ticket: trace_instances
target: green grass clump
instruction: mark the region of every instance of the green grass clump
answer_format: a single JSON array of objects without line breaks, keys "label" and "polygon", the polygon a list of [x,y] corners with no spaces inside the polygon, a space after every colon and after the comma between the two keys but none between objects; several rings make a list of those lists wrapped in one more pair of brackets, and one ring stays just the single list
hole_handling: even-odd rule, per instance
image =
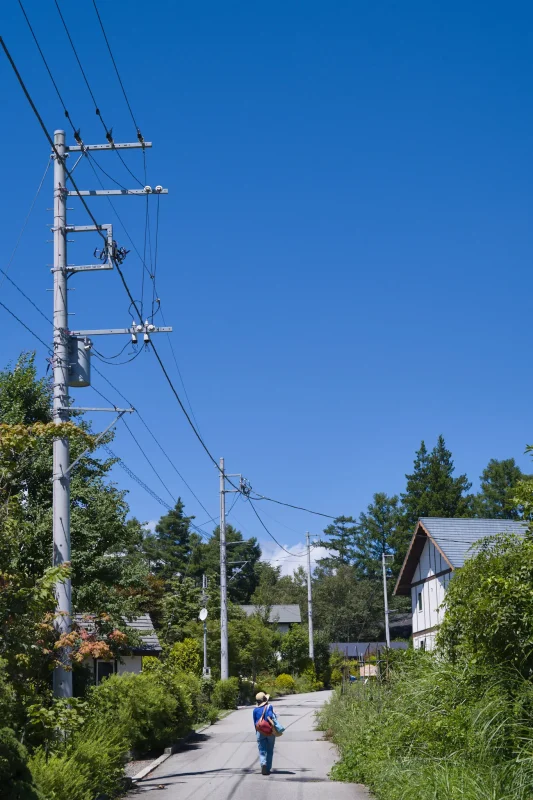
[{"label": "green grass clump", "polygon": [[352,685],[344,695],[338,690],[320,714],[320,726],[338,746],[341,758],[332,770],[332,777],[337,780],[365,783],[379,800],[526,800],[533,798],[533,687],[521,678],[503,680],[494,672],[463,667],[438,660],[429,655],[408,651],[392,666],[389,682]]}]

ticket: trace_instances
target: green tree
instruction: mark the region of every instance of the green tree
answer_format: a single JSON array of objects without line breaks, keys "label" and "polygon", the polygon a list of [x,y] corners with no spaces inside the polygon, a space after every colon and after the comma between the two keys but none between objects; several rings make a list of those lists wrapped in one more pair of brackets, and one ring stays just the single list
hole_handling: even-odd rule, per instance
[{"label": "green tree", "polygon": [[[161,636],[167,644],[181,641],[187,637],[191,629],[191,623],[197,623],[199,612],[202,606],[202,591],[196,579],[190,578],[176,578],[170,583],[169,590],[164,596],[162,602],[162,615]],[[212,593],[210,589],[209,618],[216,617],[218,604],[214,607]]]},{"label": "green tree", "polygon": [[322,567],[332,568],[349,565],[353,563],[357,556],[357,527],[354,518],[342,516],[335,519],[324,531],[327,539],[321,542],[321,545],[325,547],[330,551],[330,555],[320,561]]},{"label": "green tree", "polygon": [[413,533],[417,520],[421,517],[455,517],[470,516],[470,498],[464,495],[472,487],[465,474],[454,477],[454,465],[451,453],[446,447],[444,439],[441,434],[433,450],[429,454],[423,440],[415,457],[413,473],[406,475],[407,484],[405,493],[401,495],[402,507],[402,517],[401,526],[405,532]]},{"label": "green tree", "polygon": [[473,511],[475,516],[483,518],[500,519],[520,519],[524,511],[514,501],[514,491],[518,483],[526,477],[513,458],[503,460],[491,459],[480,477],[480,490],[473,500]]},{"label": "green tree", "polygon": [[[0,372],[0,424],[6,426],[1,438],[26,437],[27,445],[20,451],[0,446],[0,499],[5,499],[0,516],[0,550],[3,568],[27,581],[38,581],[52,562],[52,444],[54,427],[52,423],[50,383],[37,377],[33,355],[23,354],[14,367]],[[71,525],[73,601],[76,611],[133,616],[139,609],[147,590],[148,568],[141,551],[143,528],[137,520],[128,520],[127,496],[108,480],[114,459],[101,460],[90,452],[71,471]],[[92,443],[89,426],[78,418],[75,424],[67,423],[73,461]],[[108,434],[104,441],[110,441],[113,434]]]},{"label": "green tree", "polygon": [[389,497],[384,492],[374,494],[372,503],[368,506],[367,511],[360,514],[357,529],[357,554],[355,560],[355,564],[361,575],[372,578],[379,578],[382,573],[382,553],[398,556],[394,563],[395,572],[402,566],[398,555],[403,553],[407,544],[406,537],[400,526],[399,500],[397,496]]},{"label": "green tree", "polygon": [[282,637],[280,651],[282,659],[281,668],[283,672],[299,674],[304,671],[309,664],[309,639],[307,627],[300,625],[293,625],[286,634]]},{"label": "green tree", "polygon": [[375,640],[379,637],[383,620],[382,582],[359,577],[355,566],[342,566],[333,571],[317,566],[313,583],[313,606],[315,629],[325,634],[330,642],[352,642],[370,640]]},{"label": "green tree", "polygon": [[457,572],[448,588],[446,600],[446,613],[438,635],[438,648],[451,661],[488,668],[492,672],[500,670],[503,677],[507,673],[512,681],[518,672],[529,681],[533,670],[533,541],[529,535],[524,539],[510,535],[502,535],[484,541],[477,552]]},{"label": "green tree", "polygon": [[[228,581],[228,597],[231,602],[239,604],[248,604],[259,582],[259,573],[256,566],[261,556],[261,550],[257,540],[253,537],[245,541],[241,533],[229,523],[226,528]],[[199,545],[197,564],[194,572],[199,578],[204,571],[213,585],[220,585],[220,530],[218,525],[209,540]]]},{"label": "green tree", "polygon": [[149,561],[152,572],[168,582],[178,575],[185,575],[192,555],[190,523],[194,517],[189,517],[184,514],[184,502],[178,497],[175,507],[166,514],[161,517],[155,528],[155,534],[144,538],[144,550]]}]

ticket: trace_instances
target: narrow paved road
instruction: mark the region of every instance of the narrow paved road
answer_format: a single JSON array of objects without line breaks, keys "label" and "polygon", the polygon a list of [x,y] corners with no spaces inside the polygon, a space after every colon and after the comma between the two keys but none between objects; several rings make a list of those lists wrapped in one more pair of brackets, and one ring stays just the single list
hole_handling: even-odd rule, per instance
[{"label": "narrow paved road", "polygon": [[211,797],[220,800],[304,800],[337,800],[367,800],[370,796],[363,786],[333,782],[328,779],[328,773],[335,760],[335,750],[331,744],[323,740],[323,734],[315,729],[315,713],[329,697],[329,691],[292,696],[275,702],[274,707],[287,731],[276,741],[272,775],[267,777],[260,774],[257,746],[250,707],[236,711],[201,734],[183,750],[168,759],[127,795],[130,800],[141,795],[143,800],[162,800],[206,800]]}]

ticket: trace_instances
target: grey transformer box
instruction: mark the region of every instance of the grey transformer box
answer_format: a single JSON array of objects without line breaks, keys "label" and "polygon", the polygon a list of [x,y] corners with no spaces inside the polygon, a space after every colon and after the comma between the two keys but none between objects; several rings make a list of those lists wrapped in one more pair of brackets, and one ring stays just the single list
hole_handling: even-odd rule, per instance
[{"label": "grey transformer box", "polygon": [[87,337],[80,337],[70,336],[68,348],[69,360],[69,372],[68,383],[69,387],[78,387],[78,388],[90,386],[91,382],[91,371],[90,354],[92,343]]}]

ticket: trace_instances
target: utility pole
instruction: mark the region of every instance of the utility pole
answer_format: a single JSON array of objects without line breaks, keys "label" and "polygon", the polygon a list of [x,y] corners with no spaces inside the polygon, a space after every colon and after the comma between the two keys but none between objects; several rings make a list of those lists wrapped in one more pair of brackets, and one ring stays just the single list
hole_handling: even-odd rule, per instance
[{"label": "utility pole", "polygon": [[312,585],[311,562],[311,552],[310,535],[308,531],[306,534],[307,552],[307,578],[308,600],[308,624],[309,646],[309,659],[314,662],[314,641],[312,607]]},{"label": "utility pole", "polygon": [[386,646],[390,648],[389,613],[387,587],[387,568],[386,564],[387,560],[391,561],[394,557],[391,555],[387,555],[383,550],[382,557],[383,588],[384,598],[385,626]]},{"label": "utility pole", "polygon": [[[152,193],[165,194],[169,192],[161,186],[132,190],[71,190],[67,188],[66,160],[70,152],[78,152],[81,158],[88,150],[110,151],[114,149],[147,148],[152,144],[143,140],[129,144],[117,144],[110,138],[106,145],[86,145],[81,143],[71,146],[65,145],[65,131],[57,129],[54,133],[54,222],[53,231],[54,257],[52,271],[54,277],[53,302],[53,420],[56,425],[68,422],[73,411],[104,411],[118,414],[117,419],[105,429],[104,435],[124,413],[133,413],[134,409],[102,408],[73,408],[70,404],[69,388],[90,386],[90,351],[92,344],[87,337],[93,335],[122,334],[130,336],[133,344],[137,344],[139,335],[147,345],[151,335],[160,331],[171,332],[171,327],[155,327],[149,320],[134,320],[130,328],[75,331],[69,330],[67,278],[73,274],[112,269],[123,261],[128,252],[116,245],[111,224],[72,226],[67,225],[67,199],[72,196],[147,195]],[[69,438],[57,437],[53,443],[53,566],[59,566],[70,563],[70,471],[85,453],[70,465]],[[100,263],[76,266],[67,263],[67,237],[69,233],[98,232],[105,242],[103,248],[93,253]],[[71,581],[67,579],[56,584],[56,612],[55,627],[60,635],[70,633],[72,624]],[[55,696],[65,698],[72,698],[73,690],[68,647],[60,653],[61,665],[54,670],[53,682]]]},{"label": "utility pole", "polygon": [[[204,573],[202,577],[202,597],[203,609],[202,607],[201,618],[203,617],[203,677],[205,678],[209,676],[209,671],[207,663],[207,586],[207,575]],[[205,611],[205,616],[202,612]]]},{"label": "utility pole", "polygon": [[221,616],[220,620],[221,628],[221,680],[229,679],[228,633],[227,606],[227,574],[226,531],[225,508],[225,485],[224,458],[220,458],[220,565],[220,588]]},{"label": "utility pole", "polygon": [[[67,198],[65,160],[65,131],[57,130],[54,134],[54,142],[59,158],[54,155],[54,226],[53,231],[54,253],[53,273],[54,277],[53,348],[53,422],[58,425],[69,421],[69,353],[67,289],[67,251],[66,210]],[[53,443],[53,566],[59,566],[70,562],[70,499],[69,438],[56,438]],[[71,581],[69,577],[56,585],[57,608],[56,627],[60,634],[67,634],[71,628]],[[62,651],[61,656],[62,665],[54,670],[54,692],[57,697],[72,698],[72,672],[66,669],[69,651]]]}]

